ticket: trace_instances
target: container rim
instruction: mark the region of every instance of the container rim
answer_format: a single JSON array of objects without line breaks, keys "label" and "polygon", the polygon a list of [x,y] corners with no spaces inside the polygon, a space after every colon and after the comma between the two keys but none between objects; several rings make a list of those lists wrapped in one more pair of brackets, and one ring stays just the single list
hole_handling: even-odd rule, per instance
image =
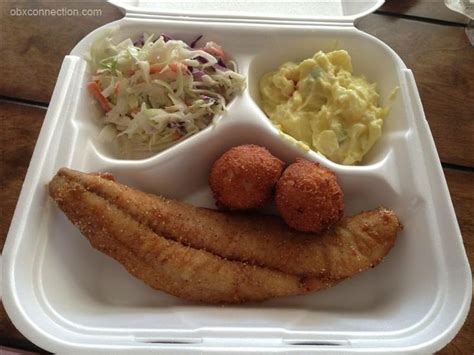
[{"label": "container rim", "polygon": [[[357,20],[375,11],[384,4],[385,0],[312,0],[308,1],[300,0],[291,1],[279,0],[274,1],[266,0],[259,1],[253,0],[236,1],[232,0],[223,0],[218,2],[193,0],[186,0],[178,2],[170,1],[160,1],[159,3],[148,0],[106,0],[111,4],[120,9],[126,16],[137,17],[161,17],[177,19],[204,19],[212,21],[247,22],[265,23],[269,22],[296,23],[313,23],[328,24],[339,23],[352,24]],[[296,5],[299,7],[295,14],[289,15],[288,8]],[[340,11],[337,15],[335,10]]]}]

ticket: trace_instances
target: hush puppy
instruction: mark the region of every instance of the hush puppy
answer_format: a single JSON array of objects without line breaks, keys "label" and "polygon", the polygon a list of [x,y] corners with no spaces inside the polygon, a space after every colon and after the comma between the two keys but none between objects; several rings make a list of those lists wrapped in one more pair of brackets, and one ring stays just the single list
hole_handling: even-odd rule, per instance
[{"label": "hush puppy", "polygon": [[330,228],[342,218],[344,206],[343,199],[343,192],[338,184],[334,173],[316,163],[298,158],[296,162],[288,166],[277,183],[275,195],[275,203],[280,214],[286,223],[291,227],[299,231],[318,233]]},{"label": "hush puppy", "polygon": [[210,187],[216,200],[216,204],[219,208],[236,209],[249,209],[261,207],[272,197],[275,185],[283,171],[284,163],[269,152],[266,148],[251,144],[233,147],[223,154],[213,165],[209,178]]}]

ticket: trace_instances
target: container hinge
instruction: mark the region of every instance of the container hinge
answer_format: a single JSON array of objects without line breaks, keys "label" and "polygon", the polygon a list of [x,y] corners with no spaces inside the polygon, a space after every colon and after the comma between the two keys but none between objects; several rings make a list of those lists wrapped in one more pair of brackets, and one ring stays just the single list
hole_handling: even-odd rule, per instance
[{"label": "container hinge", "polygon": [[167,15],[151,14],[139,12],[128,11],[124,14],[126,19],[147,19],[171,21],[182,22],[187,21],[209,23],[223,23],[227,24],[231,23],[237,25],[242,24],[253,25],[251,24],[260,25],[298,26],[305,26],[312,27],[316,26],[341,27],[354,27],[354,23],[352,19],[336,21],[332,20],[325,21],[323,20],[315,21],[293,20],[281,19],[243,18],[232,17],[194,16]]},{"label": "container hinge", "polygon": [[134,342],[162,345],[167,345],[171,346],[176,345],[199,345],[217,347],[227,347],[231,346],[240,348],[253,347],[305,347],[309,348],[314,347],[328,347],[347,346],[351,344],[348,340],[334,339],[293,339],[271,338],[249,338],[245,337],[241,338],[227,337],[184,338],[147,337],[136,337]]}]

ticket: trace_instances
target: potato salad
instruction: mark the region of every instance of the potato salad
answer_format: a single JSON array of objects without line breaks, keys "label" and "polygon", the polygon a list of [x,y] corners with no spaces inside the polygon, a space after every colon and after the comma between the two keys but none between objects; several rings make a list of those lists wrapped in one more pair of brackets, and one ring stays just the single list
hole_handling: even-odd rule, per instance
[{"label": "potato salad", "polygon": [[260,80],[261,107],[275,126],[286,134],[337,163],[351,165],[359,163],[381,136],[384,120],[390,108],[380,106],[375,84],[369,82],[362,76],[353,75],[351,58],[346,50],[338,50],[327,53],[319,51],[314,56],[299,63],[289,62],[283,64],[275,71],[266,73]]}]

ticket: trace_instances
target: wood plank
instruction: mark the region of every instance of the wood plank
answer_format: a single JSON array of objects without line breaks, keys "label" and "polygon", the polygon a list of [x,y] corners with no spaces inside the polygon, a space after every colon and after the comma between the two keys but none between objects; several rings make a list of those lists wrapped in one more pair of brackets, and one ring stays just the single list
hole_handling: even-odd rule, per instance
[{"label": "wood plank", "polygon": [[[23,336],[15,327],[7,315],[2,303],[0,301],[0,344],[11,348],[20,349],[33,352],[42,354],[47,353],[42,349],[38,347]],[[1,346],[0,348],[0,354],[3,354]]]},{"label": "wood plank", "polygon": [[[50,99],[62,61],[65,55],[69,54],[75,44],[93,30],[105,24],[121,18],[123,14],[116,8],[109,3],[96,1],[57,1],[37,0],[33,1],[0,1],[0,22],[2,26],[0,33],[0,53],[2,53],[2,64],[0,68],[0,95],[47,103]],[[101,12],[100,16],[13,16],[9,13],[17,8],[34,10],[43,9],[64,9],[81,11],[86,10],[92,11],[96,10]]]},{"label": "wood plank", "polygon": [[378,10],[395,15],[405,15],[451,22],[462,24],[466,24],[468,20],[467,17],[457,12],[451,10],[445,5],[443,0],[386,0],[385,4]]},{"label": "wood plank", "polygon": [[470,44],[462,28],[446,26],[378,15],[371,15],[358,22],[358,28],[382,40],[398,53],[407,66],[413,70],[424,108],[442,162],[473,167],[474,163],[473,144],[474,126],[474,48]]},{"label": "wood plank", "polygon": [[[448,169],[444,170],[451,196],[463,237],[464,244],[469,261],[471,270],[474,270],[474,183],[474,173]],[[463,354],[474,354],[474,343],[473,339],[474,329],[474,302],[471,302],[470,311],[463,327],[454,339],[443,349],[438,354],[446,355]]]},{"label": "wood plank", "polygon": [[[36,142],[46,112],[45,108],[40,108],[8,103],[0,101],[0,126],[2,130],[0,136],[0,183],[2,187],[0,191],[0,250],[3,248],[11,220]],[[26,339],[14,326],[9,319],[2,305],[0,305],[0,344],[32,351],[40,352],[43,351]]]},{"label": "wood plank", "polygon": [[43,120],[47,109],[4,102],[0,101],[0,126],[2,129],[0,136],[0,181],[2,188],[0,191],[0,209],[2,212],[0,215],[0,241],[3,249],[3,247],[17,200],[19,194],[21,189]]}]

